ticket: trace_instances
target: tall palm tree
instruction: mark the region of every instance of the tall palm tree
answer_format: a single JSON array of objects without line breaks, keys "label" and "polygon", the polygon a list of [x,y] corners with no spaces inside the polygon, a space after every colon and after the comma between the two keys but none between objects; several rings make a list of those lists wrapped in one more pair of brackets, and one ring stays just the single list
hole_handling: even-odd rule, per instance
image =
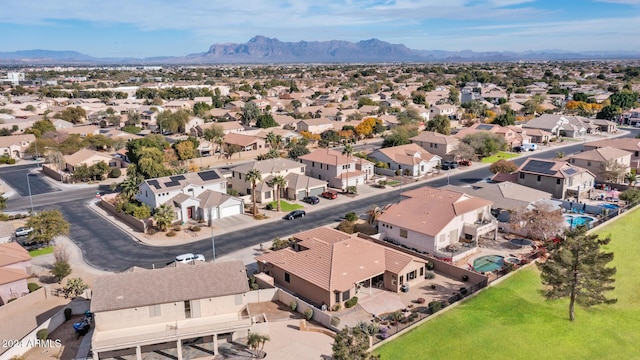
[{"label": "tall palm tree", "polygon": [[266,136],[265,141],[273,148],[275,148],[274,143],[275,145],[275,139],[276,135],[274,132],[270,131]]},{"label": "tall palm tree", "polygon": [[269,186],[271,186],[275,188],[276,196],[277,210],[279,213],[280,209],[280,193],[282,188],[286,187],[287,183],[287,180],[281,175],[276,175],[268,182]]},{"label": "tall palm tree", "polygon": [[350,144],[345,144],[344,148],[342,152],[342,155],[346,155],[348,162],[348,166],[346,176],[346,186],[347,194],[349,191],[349,175],[350,159],[353,153],[354,153],[354,149],[352,145]]},{"label": "tall palm tree", "polygon": [[120,185],[121,189],[121,193],[123,197],[127,200],[131,200],[139,191],[138,187],[142,181],[140,177],[134,174],[128,176]]},{"label": "tall palm tree", "polygon": [[382,211],[375,203],[367,213],[369,217],[368,218],[368,223],[373,226],[377,224],[377,220],[380,215],[382,214]]},{"label": "tall palm tree", "polygon": [[172,223],[174,219],[174,214],[173,210],[168,204],[163,204],[156,208],[153,217],[159,229],[163,231],[167,230]]},{"label": "tall palm tree", "polygon": [[252,186],[252,195],[253,209],[252,213],[254,217],[257,213],[256,194],[255,196],[256,184],[263,179],[262,178],[260,171],[256,169],[250,169],[246,176],[246,181],[250,182]]},{"label": "tall palm tree", "polygon": [[273,145],[277,151],[278,150],[279,150],[283,142],[283,137],[280,135],[276,135],[274,139],[274,143]]}]

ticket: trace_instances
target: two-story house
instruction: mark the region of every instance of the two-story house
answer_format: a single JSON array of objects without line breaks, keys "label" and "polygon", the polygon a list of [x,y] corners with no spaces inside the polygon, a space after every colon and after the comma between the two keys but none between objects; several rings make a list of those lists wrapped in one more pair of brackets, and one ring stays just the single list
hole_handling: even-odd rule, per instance
[{"label": "two-story house", "polygon": [[377,287],[394,292],[400,292],[402,286],[406,284],[410,286],[422,282],[426,271],[426,261],[359,237],[355,234],[349,234],[327,227],[320,227],[292,235],[297,243],[292,247],[261,255],[256,258],[259,270],[272,277],[278,286],[294,293],[319,307],[325,306],[330,308],[337,304],[341,305],[346,301],[362,292],[370,293],[372,287]]},{"label": "two-story house", "polygon": [[612,182],[617,183],[624,182],[625,175],[630,173],[631,156],[631,152],[608,146],[599,148],[578,153],[568,156],[567,161],[571,164],[584,168],[596,175],[595,181],[606,182]]},{"label": "two-story house", "polygon": [[606,139],[585,143],[583,146],[584,151],[588,151],[600,148],[607,147],[611,147],[626,151],[631,152],[630,167],[634,169],[640,169],[640,140],[633,138],[617,138],[613,139]]},{"label": "two-story house", "polygon": [[430,253],[440,258],[458,260],[476,249],[479,237],[491,234],[493,238],[497,237],[497,220],[492,216],[491,209],[492,201],[468,195],[462,192],[424,186],[401,194],[405,199],[387,208],[378,218],[378,229],[384,239],[423,252]]},{"label": "two-story house", "polygon": [[440,134],[436,132],[425,131],[409,139],[411,142],[420,146],[425,150],[444,159],[450,160],[454,155],[451,155],[452,151],[456,149],[460,141],[460,140],[453,136]]},{"label": "two-story house", "polygon": [[574,196],[579,198],[593,189],[595,179],[595,175],[587,169],[568,163],[563,160],[528,158],[519,168],[516,172],[517,176],[517,183],[526,186],[543,191],[551,193],[555,198],[562,199],[569,196]]},{"label": "two-story house", "polygon": [[387,165],[390,170],[400,170],[403,175],[417,177],[433,171],[440,163],[442,159],[441,157],[430,153],[415,143],[392,147],[382,148],[374,151],[368,156],[371,158],[381,162]]},{"label": "two-story house", "polygon": [[256,183],[256,202],[261,203],[275,201],[276,199],[275,189],[270,184],[271,180],[276,176],[283,176],[287,182],[286,187],[280,189],[281,198],[285,198],[293,200],[299,200],[309,195],[319,195],[326,190],[327,182],[305,175],[305,165],[289,159],[281,158],[276,158],[259,161],[253,161],[239,165],[230,169],[231,175],[228,179],[229,186],[241,194],[251,194],[251,183],[245,179],[250,170],[257,170],[261,173],[262,180]]},{"label": "two-story house", "polygon": [[296,127],[297,131],[300,132],[305,131],[309,132],[313,134],[319,134],[327,130],[334,129],[334,124],[330,119],[326,118],[316,118],[304,120],[297,122]]},{"label": "two-story house", "polygon": [[469,134],[480,132],[489,132],[500,136],[504,138],[507,145],[511,148],[525,144],[530,143],[530,137],[524,132],[517,132],[509,127],[503,127],[499,125],[479,123],[481,124],[475,124],[470,127],[465,128],[456,133],[455,137],[462,139]]},{"label": "two-story house", "polygon": [[353,156],[349,157],[335,150],[323,148],[324,149],[317,149],[308,154],[299,157],[298,160],[302,163],[306,165],[305,172],[308,176],[322,180],[327,181],[330,187],[340,189],[344,189],[348,186],[356,186],[364,184],[368,178],[367,172],[363,171],[363,166],[374,165],[370,162]]},{"label": "two-story house", "polygon": [[176,215],[176,220],[185,221],[191,219],[211,222],[215,219],[244,213],[244,200],[226,194],[227,186],[227,181],[217,169],[194,173],[189,173],[145,180],[139,187],[139,191],[136,195],[136,199],[154,209],[167,202],[174,208]]},{"label": "two-story house", "polygon": [[[96,278],[93,290],[90,310],[94,315],[94,332],[91,340],[93,359],[125,357],[141,360],[164,350],[173,353],[176,359],[183,360],[183,349],[194,346],[207,349],[217,356],[219,341],[230,341],[246,336],[254,324],[248,311],[245,295],[249,290],[245,265],[240,261],[210,263],[198,262],[192,265],[184,265],[151,270],[137,268],[133,271],[103,275]],[[211,356],[209,352],[200,352],[200,356]]]},{"label": "two-story house", "polygon": [[6,304],[11,300],[25,295],[29,293],[27,280],[32,272],[31,257],[28,251],[24,249],[21,245],[16,242],[0,244],[0,306]]}]

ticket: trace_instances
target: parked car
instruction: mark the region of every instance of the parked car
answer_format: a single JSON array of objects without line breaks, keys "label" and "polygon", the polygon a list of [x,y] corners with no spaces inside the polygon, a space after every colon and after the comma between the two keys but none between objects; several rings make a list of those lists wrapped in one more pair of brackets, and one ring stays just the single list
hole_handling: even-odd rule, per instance
[{"label": "parked car", "polygon": [[512,151],[518,153],[522,152],[523,150],[521,146],[516,146],[514,147],[513,147]]},{"label": "parked car", "polygon": [[203,254],[197,254],[187,253],[180,255],[176,256],[175,261],[177,262],[184,263],[188,263],[192,261],[205,261],[205,258]]},{"label": "parked car", "polygon": [[458,167],[458,163],[451,161],[445,161],[441,163],[441,167],[443,170],[447,170],[454,169]]},{"label": "parked car", "polygon": [[306,203],[314,205],[319,203],[320,201],[318,197],[316,196],[306,196],[308,197],[304,197],[302,201]]},{"label": "parked car", "polygon": [[20,227],[16,229],[15,233],[16,237],[25,236],[29,235],[32,231],[33,233],[33,228],[21,227]]},{"label": "parked car", "polygon": [[537,144],[533,143],[528,143],[527,144],[523,144],[519,147],[523,150],[521,151],[533,151],[537,150]]},{"label": "parked car", "polygon": [[284,216],[284,219],[288,220],[292,220],[300,217],[301,218],[305,216],[306,214],[307,213],[303,210],[294,210]]},{"label": "parked car", "polygon": [[465,159],[466,160],[462,160],[458,162],[459,165],[464,166],[471,166],[472,164],[471,160],[467,160]]},{"label": "parked car", "polygon": [[336,199],[338,196],[339,195],[335,192],[331,191],[326,191],[322,193],[321,196],[327,199]]}]

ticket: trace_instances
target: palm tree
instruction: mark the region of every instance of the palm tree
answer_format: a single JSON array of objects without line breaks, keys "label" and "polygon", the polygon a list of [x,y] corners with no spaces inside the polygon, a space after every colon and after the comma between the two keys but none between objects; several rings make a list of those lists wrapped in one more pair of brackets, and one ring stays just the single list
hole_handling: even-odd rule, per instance
[{"label": "palm tree", "polygon": [[259,334],[254,332],[252,332],[248,335],[247,340],[247,345],[250,349],[254,351],[253,357],[257,357],[257,354],[256,354],[258,347],[260,344],[262,340],[262,335]]},{"label": "palm tree", "polygon": [[268,183],[268,185],[273,187],[275,188],[276,198],[277,210],[279,213],[280,209],[280,197],[281,189],[285,187],[287,184],[287,180],[281,175],[275,175]]},{"label": "palm tree", "polygon": [[174,214],[173,210],[168,204],[163,204],[156,208],[153,217],[156,222],[156,224],[161,231],[166,231],[172,223],[174,219]]},{"label": "palm tree", "polygon": [[259,335],[260,337],[260,342],[259,340],[260,346],[260,353],[263,353],[263,349],[266,342],[270,340],[270,337],[267,335]]},{"label": "palm tree", "polygon": [[625,176],[625,180],[629,185],[630,186],[634,186],[634,185],[637,181],[637,175],[633,173],[627,173]]},{"label": "palm tree", "polygon": [[127,200],[131,200],[139,191],[138,185],[142,182],[139,176],[134,174],[128,176],[120,185],[121,189],[121,193],[123,197]]},{"label": "palm tree", "polygon": [[353,146],[350,144],[345,144],[344,148],[342,152],[342,155],[346,155],[348,163],[348,166],[346,174],[346,186],[347,194],[349,191],[349,175],[350,159],[352,155],[354,152]]},{"label": "palm tree", "polygon": [[266,135],[265,141],[273,148],[275,148],[274,143],[275,145],[275,140],[276,134],[271,131]]},{"label": "palm tree", "polygon": [[262,178],[260,171],[256,169],[250,169],[246,176],[246,181],[250,182],[252,186],[252,195],[253,209],[252,213],[255,217],[257,213],[256,194],[255,196],[256,184],[263,179]]}]

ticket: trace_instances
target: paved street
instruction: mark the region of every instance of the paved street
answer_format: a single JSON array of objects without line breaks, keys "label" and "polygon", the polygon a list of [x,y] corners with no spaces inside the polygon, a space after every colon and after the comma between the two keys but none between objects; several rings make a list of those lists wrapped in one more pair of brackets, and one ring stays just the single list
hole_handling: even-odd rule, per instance
[{"label": "paved street", "polygon": [[[87,186],[77,189],[67,190],[67,184],[62,192],[52,186],[49,182],[37,179],[45,184],[37,185],[40,192],[33,199],[36,210],[56,208],[60,210],[71,224],[71,232],[69,236],[80,248],[87,263],[96,268],[104,270],[121,271],[135,265],[143,267],[163,266],[177,255],[185,252],[202,253],[209,259],[213,256],[211,239],[206,239],[187,244],[168,247],[154,247],[139,242],[129,234],[88,208],[88,202],[92,200],[97,187]],[[438,187],[448,184],[465,185],[492,176],[487,167],[452,170],[449,174],[429,181],[404,186],[400,189],[383,192],[368,197],[358,196],[351,201],[324,208],[311,209],[304,218],[292,221],[278,220],[215,236],[216,256],[222,256],[246,248],[297,232],[339,221],[339,217],[351,211],[361,214],[365,212],[374,204],[381,206],[399,201],[401,192],[426,185]],[[26,177],[26,167],[1,168],[0,177],[10,185],[22,176]],[[28,195],[23,196],[19,185],[16,190],[22,197],[14,197],[8,201],[8,211],[27,210],[29,202]],[[526,153],[513,161],[520,165],[529,155],[541,158],[553,158],[558,149],[544,150]],[[581,150],[583,145],[580,141],[560,149],[567,154]],[[634,130],[626,137],[634,137],[638,131]]]},{"label": "paved street", "polygon": [[29,197],[29,187],[30,185],[32,195],[43,194],[58,191],[60,190],[47,181],[42,178],[44,175],[39,172],[35,164],[29,164],[25,165],[18,165],[10,167],[3,167],[1,173],[1,179],[18,194],[23,197]]}]

